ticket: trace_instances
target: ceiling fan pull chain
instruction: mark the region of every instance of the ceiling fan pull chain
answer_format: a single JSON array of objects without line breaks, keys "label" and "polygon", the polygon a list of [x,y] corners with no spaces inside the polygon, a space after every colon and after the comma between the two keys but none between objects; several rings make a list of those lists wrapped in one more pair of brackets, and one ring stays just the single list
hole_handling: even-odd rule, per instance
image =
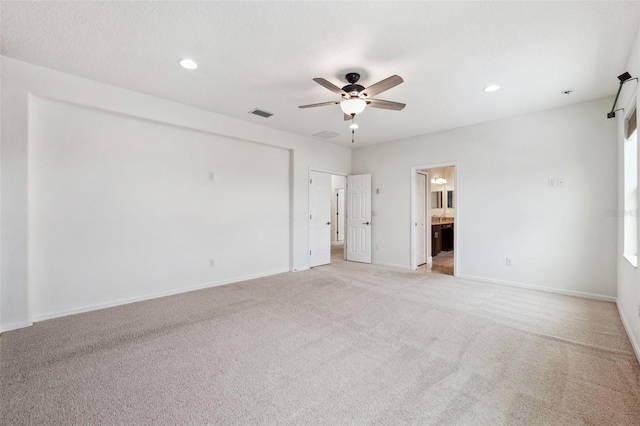
[{"label": "ceiling fan pull chain", "polygon": [[355,118],[356,114],[353,114],[351,115],[352,119],[352,123],[350,126],[350,127],[352,131],[352,145],[354,142],[354,138],[355,130],[358,126],[355,123]]}]

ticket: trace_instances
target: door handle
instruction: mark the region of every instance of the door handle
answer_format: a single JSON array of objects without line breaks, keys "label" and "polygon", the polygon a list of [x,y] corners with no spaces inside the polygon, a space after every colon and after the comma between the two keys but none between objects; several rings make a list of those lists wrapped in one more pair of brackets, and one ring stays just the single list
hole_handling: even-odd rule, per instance
[{"label": "door handle", "polygon": [[326,225],[330,225],[331,223],[332,222],[327,222]]},{"label": "door handle", "polygon": [[369,225],[370,223],[371,222],[367,222],[363,223],[363,225]]}]

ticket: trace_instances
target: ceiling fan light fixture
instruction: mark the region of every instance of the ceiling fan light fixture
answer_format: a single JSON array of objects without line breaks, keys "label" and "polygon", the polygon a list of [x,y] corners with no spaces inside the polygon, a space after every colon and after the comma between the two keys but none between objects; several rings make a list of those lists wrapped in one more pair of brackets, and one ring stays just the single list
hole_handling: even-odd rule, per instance
[{"label": "ceiling fan light fixture", "polygon": [[355,98],[352,98],[341,101],[340,104],[342,110],[345,114],[353,116],[362,113],[366,106],[366,101],[362,99]]},{"label": "ceiling fan light fixture", "polygon": [[351,129],[358,129],[359,127],[360,126],[356,123],[354,122],[348,127]]}]

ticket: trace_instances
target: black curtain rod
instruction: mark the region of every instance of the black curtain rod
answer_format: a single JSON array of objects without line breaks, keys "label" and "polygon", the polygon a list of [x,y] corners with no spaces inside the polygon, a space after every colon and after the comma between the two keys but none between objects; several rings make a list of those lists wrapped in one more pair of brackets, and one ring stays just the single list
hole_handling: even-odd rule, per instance
[{"label": "black curtain rod", "polygon": [[619,109],[617,110],[615,109],[622,87],[625,83],[629,81],[634,80],[638,81],[638,78],[631,78],[631,75],[627,72],[626,72],[617,77],[620,81],[619,87],[611,110],[607,115],[608,119],[616,117],[616,111],[620,111],[620,110],[624,111],[624,108]]}]

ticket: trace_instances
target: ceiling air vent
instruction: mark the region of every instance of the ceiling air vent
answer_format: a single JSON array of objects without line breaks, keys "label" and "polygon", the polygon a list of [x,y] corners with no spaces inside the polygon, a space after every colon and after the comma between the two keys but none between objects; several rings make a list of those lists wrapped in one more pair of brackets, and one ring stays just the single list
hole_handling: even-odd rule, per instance
[{"label": "ceiling air vent", "polygon": [[273,114],[266,111],[256,108],[248,112],[251,114],[252,114],[266,118],[268,118],[272,116]]},{"label": "ceiling air vent", "polygon": [[328,131],[324,131],[311,135],[317,137],[324,139],[328,139],[333,138],[339,136],[339,134],[334,132]]}]

